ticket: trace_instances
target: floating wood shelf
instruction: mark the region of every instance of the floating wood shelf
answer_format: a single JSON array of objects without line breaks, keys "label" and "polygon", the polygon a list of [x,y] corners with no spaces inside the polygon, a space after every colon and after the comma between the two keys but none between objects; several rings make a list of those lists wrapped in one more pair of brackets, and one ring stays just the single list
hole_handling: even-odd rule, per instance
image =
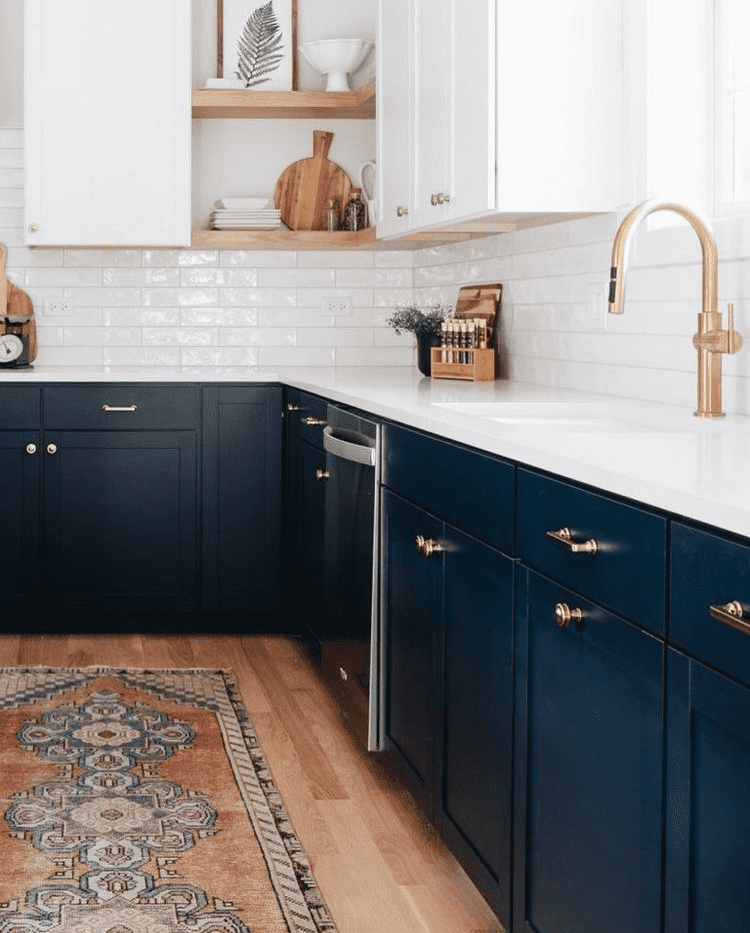
[{"label": "floating wood shelf", "polygon": [[375,119],[375,81],[358,91],[346,92],[292,91],[273,91],[230,89],[192,89],[192,117],[198,119]]},{"label": "floating wood shelf", "polygon": [[375,227],[356,232],[338,231],[334,232],[322,231],[292,231],[284,227],[271,231],[261,231],[197,230],[192,233],[192,248],[202,249],[283,250],[349,250],[372,247],[375,242]]}]

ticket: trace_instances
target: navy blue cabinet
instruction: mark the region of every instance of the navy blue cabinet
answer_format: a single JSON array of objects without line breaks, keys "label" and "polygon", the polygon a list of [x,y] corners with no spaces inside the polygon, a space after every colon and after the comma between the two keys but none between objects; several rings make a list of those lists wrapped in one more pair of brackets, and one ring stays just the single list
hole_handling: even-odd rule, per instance
[{"label": "navy blue cabinet", "polygon": [[40,500],[40,416],[40,389],[33,387],[3,386],[0,407],[0,512],[2,516],[2,533],[0,537],[0,608],[35,610],[39,604],[40,530],[39,514]]},{"label": "navy blue cabinet", "polygon": [[661,922],[664,643],[644,631],[531,571],[522,571],[528,578],[525,612],[517,613],[517,665],[518,681],[516,763],[514,933],[659,933]]},{"label": "navy blue cabinet", "polygon": [[659,635],[664,635],[667,521],[663,516],[559,480],[526,470],[518,469],[518,555],[524,563]]},{"label": "navy blue cabinet", "polygon": [[197,463],[195,431],[46,431],[44,437],[43,511],[44,515],[44,589],[47,606],[65,610],[110,609],[184,610],[197,608]]},{"label": "navy blue cabinet", "polygon": [[203,483],[203,609],[249,612],[244,630],[278,628],[279,588],[281,559],[282,449],[282,392],[280,386],[258,385],[214,385],[203,388]]},{"label": "navy blue cabinet", "polygon": [[285,395],[285,461],[286,465],[284,543],[285,562],[282,587],[282,597],[285,620],[285,631],[304,633],[318,661],[320,645],[315,634],[318,630],[318,622],[323,605],[323,551],[325,484],[325,453],[323,447],[323,430],[325,426],[326,400],[299,390],[287,389]]},{"label": "navy blue cabinet", "polygon": [[385,735],[388,748],[396,752],[391,758],[399,775],[428,816],[435,822],[435,787],[437,718],[439,698],[438,654],[442,631],[442,553],[436,553],[428,557],[415,546],[420,537],[428,541],[441,541],[443,523],[388,491],[384,491],[382,507],[383,605],[387,659]]},{"label": "navy blue cabinet", "polygon": [[[388,425],[385,434],[384,482],[391,488],[383,490],[382,590],[386,651],[386,741],[392,765],[502,921],[509,926],[512,816],[513,644],[513,559],[487,543],[487,538],[513,546],[513,469],[506,463]],[[488,481],[488,496],[479,513],[473,504],[462,514],[458,489],[471,489],[467,502],[474,502],[474,492],[484,486],[479,479]],[[443,467],[443,453],[459,470],[459,481],[450,481]],[[445,520],[445,513],[465,524],[462,529]],[[414,501],[434,503],[428,512]]]},{"label": "navy blue cabinet", "polygon": [[750,888],[747,875],[750,852],[750,689],[671,649],[668,653],[667,814],[667,844],[665,933],[746,933],[750,925]]},{"label": "navy blue cabinet", "polygon": [[514,561],[446,523],[441,534],[444,545],[443,627],[441,677],[442,717],[438,737],[438,786],[436,804],[438,827],[468,873],[505,925],[510,927],[511,877],[513,706]]},{"label": "navy blue cabinet", "polygon": [[33,610],[39,607],[40,526],[39,519],[40,495],[40,432],[22,432],[0,431],[0,514],[2,518],[2,533],[0,537],[0,604],[3,608]]}]

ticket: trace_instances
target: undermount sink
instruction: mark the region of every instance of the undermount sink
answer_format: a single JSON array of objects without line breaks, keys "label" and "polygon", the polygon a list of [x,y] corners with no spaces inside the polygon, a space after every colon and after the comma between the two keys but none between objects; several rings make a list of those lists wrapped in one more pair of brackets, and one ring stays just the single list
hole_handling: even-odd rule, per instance
[{"label": "undermount sink", "polygon": [[472,402],[433,402],[436,407],[459,413],[474,415],[509,424],[530,424],[589,423],[607,417],[611,411],[611,406],[605,403],[573,402],[526,402],[504,401],[476,401]]},{"label": "undermount sink", "polygon": [[560,402],[490,401],[465,402],[434,402],[434,406],[448,411],[475,416],[507,426],[532,427],[537,431],[554,431],[632,433],[656,430],[641,424],[616,417],[612,404],[593,402]]}]

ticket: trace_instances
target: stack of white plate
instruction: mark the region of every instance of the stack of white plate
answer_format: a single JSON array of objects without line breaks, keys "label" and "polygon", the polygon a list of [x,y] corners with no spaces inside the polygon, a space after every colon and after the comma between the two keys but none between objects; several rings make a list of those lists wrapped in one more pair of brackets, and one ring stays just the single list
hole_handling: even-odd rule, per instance
[{"label": "stack of white plate", "polygon": [[216,230],[269,230],[278,228],[281,224],[280,211],[274,208],[272,203],[266,198],[223,198],[215,202],[214,209],[210,216],[209,228]]}]

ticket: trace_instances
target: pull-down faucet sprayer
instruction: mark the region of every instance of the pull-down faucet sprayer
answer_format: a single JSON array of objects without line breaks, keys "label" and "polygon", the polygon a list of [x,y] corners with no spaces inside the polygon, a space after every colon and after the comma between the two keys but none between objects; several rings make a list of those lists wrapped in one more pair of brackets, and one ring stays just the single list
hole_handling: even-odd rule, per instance
[{"label": "pull-down faucet sprayer", "polygon": [[646,201],[629,212],[619,226],[613,244],[610,278],[609,313],[623,314],[624,306],[625,276],[627,270],[630,244],[637,226],[649,214],[662,210],[672,211],[686,219],[699,238],[702,254],[702,308],[698,316],[697,331],[693,337],[693,343],[698,352],[698,403],[695,416],[705,418],[724,418],[721,399],[722,353],[735,354],[742,346],[742,339],[734,327],[734,309],[731,303],[728,308],[728,329],[723,331],[721,316],[718,310],[718,255],[715,240],[707,223],[695,212],[681,204],[669,202]]}]

